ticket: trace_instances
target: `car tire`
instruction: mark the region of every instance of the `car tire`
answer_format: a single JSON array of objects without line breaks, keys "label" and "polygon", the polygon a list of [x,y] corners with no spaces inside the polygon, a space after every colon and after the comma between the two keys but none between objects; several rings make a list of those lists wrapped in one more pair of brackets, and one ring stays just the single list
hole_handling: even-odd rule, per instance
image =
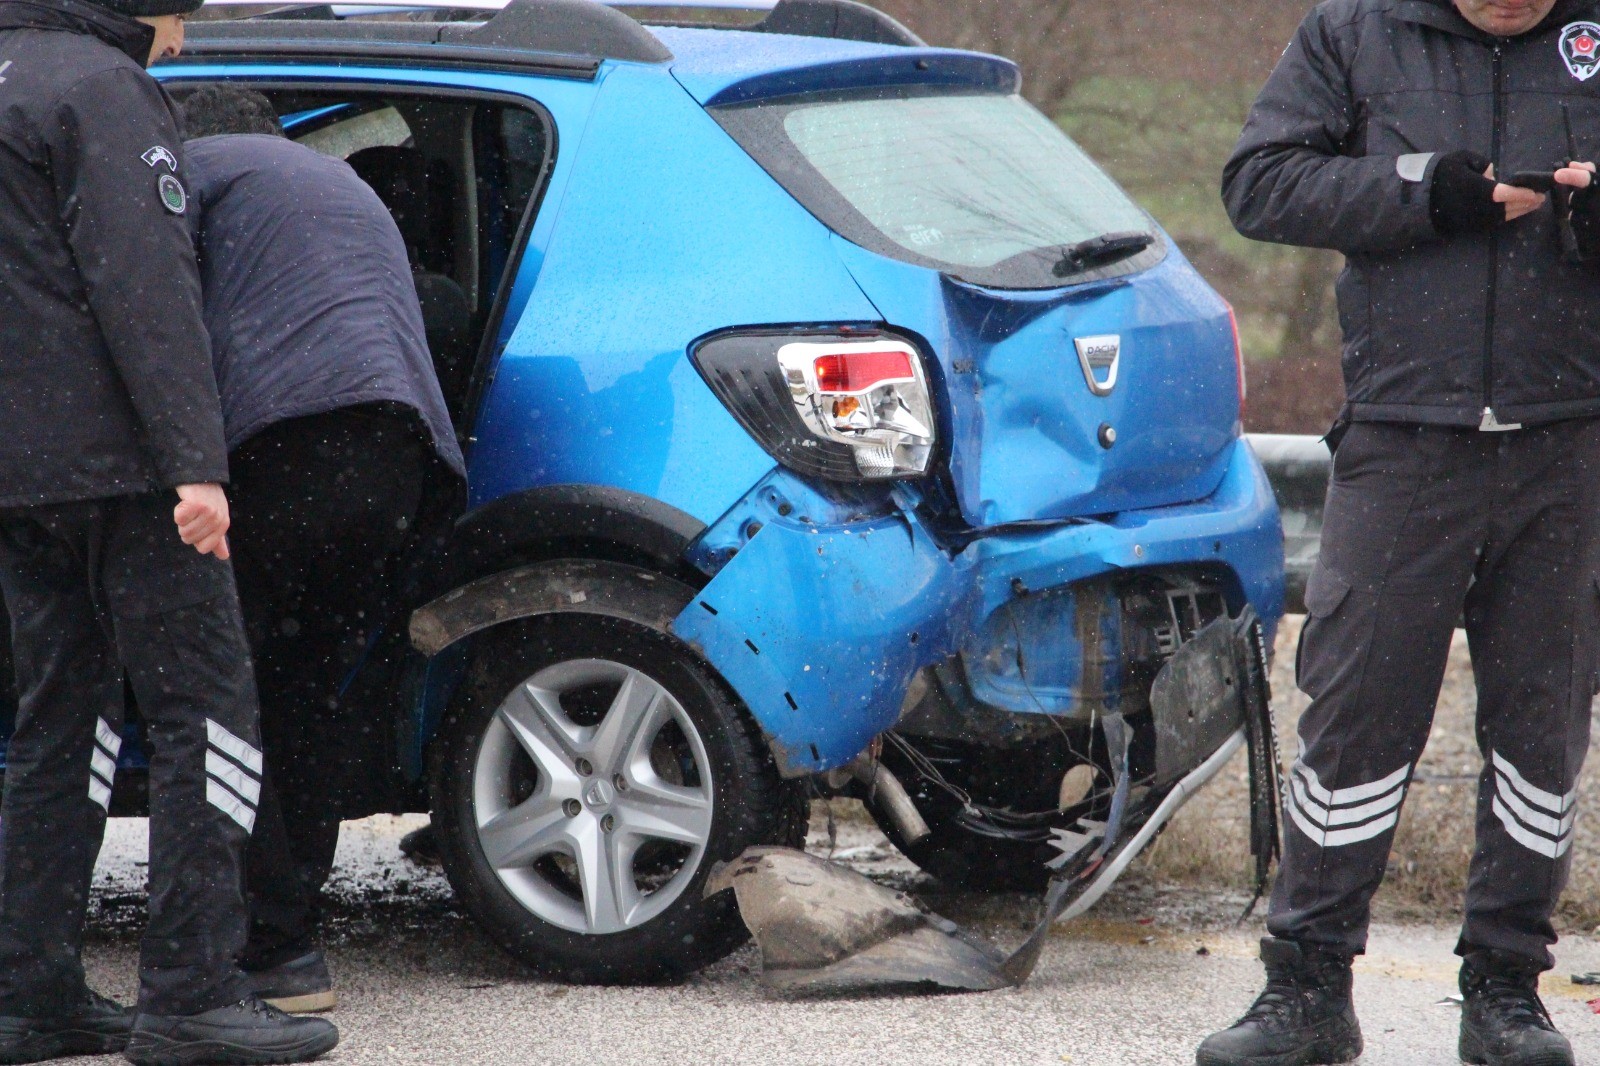
[{"label": "car tire", "polygon": [[[733,859],[752,844],[803,845],[807,806],[799,786],[781,779],[759,729],[733,695],[684,642],[642,621],[597,614],[562,613],[509,623],[480,636],[473,664],[435,742],[432,789],[441,863],[463,906],[497,944],[544,975],[581,984],[647,984],[677,979],[724,957],[748,938],[731,892],[703,899],[704,882],[716,863]],[[665,578],[655,588],[690,603],[693,590]],[[638,735],[604,728],[620,713]]]}]

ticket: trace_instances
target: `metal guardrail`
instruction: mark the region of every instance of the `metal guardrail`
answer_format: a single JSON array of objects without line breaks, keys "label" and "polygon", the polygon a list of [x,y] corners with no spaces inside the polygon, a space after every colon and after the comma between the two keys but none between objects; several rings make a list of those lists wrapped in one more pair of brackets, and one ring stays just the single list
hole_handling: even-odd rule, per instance
[{"label": "metal guardrail", "polygon": [[1262,434],[1248,434],[1246,438],[1262,463],[1277,496],[1281,512],[1285,541],[1287,609],[1292,613],[1304,613],[1304,595],[1307,581],[1320,549],[1323,509],[1332,462],[1327,446],[1317,436]]}]

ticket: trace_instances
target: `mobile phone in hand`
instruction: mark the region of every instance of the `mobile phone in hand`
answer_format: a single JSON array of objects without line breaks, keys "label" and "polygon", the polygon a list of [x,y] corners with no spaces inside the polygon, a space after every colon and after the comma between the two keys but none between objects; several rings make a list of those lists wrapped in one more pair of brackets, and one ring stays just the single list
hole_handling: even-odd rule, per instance
[{"label": "mobile phone in hand", "polygon": [[1523,171],[1514,173],[1508,179],[1504,179],[1504,183],[1514,187],[1525,188],[1539,193],[1548,194],[1554,191],[1557,184],[1555,180],[1554,172],[1536,171]]}]

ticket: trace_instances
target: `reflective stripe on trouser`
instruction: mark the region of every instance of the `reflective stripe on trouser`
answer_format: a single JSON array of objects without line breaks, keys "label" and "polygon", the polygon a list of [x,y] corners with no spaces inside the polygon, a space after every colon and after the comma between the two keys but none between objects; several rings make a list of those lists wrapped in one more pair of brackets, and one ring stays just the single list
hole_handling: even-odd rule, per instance
[{"label": "reflective stripe on trouser", "polygon": [[[254,688],[229,567],[183,546],[171,526],[172,501],[164,495],[0,512],[0,586],[12,617],[20,704],[16,731],[7,751],[6,788],[0,814],[0,1015],[52,1013],[80,994],[82,929],[93,866],[101,842],[121,733],[124,672],[135,692],[151,746],[149,923],[142,945],[140,1008],[158,1014],[193,1014],[235,1001],[247,990],[234,961],[244,942],[245,913],[240,885],[247,832],[237,808],[210,802],[209,760],[220,751],[240,773],[229,792],[240,805],[249,791],[242,766],[227,750],[258,747]],[[218,727],[233,739],[220,749],[212,735]]]},{"label": "reflective stripe on trouser", "polygon": [[1600,605],[1595,578],[1600,547],[1600,422],[1590,420],[1498,434],[1430,427],[1354,425],[1338,451],[1324,519],[1322,554],[1311,577],[1297,666],[1299,685],[1312,699],[1299,724],[1300,750],[1284,789],[1285,852],[1267,924],[1273,934],[1351,952],[1364,951],[1371,898],[1381,882],[1406,794],[1430,731],[1454,628],[1464,616],[1478,691],[1478,735],[1485,762],[1478,787],[1477,844],[1471,864],[1463,944],[1507,950],[1550,966],[1551,912],[1567,878],[1575,808],[1574,786],[1588,748],[1590,702],[1595,692]]},{"label": "reflective stripe on trouser", "polygon": [[105,718],[98,718],[95,723],[94,748],[91,757],[88,790],[89,797],[105,811],[109,810],[114,784],[117,761],[122,745],[122,736]]}]

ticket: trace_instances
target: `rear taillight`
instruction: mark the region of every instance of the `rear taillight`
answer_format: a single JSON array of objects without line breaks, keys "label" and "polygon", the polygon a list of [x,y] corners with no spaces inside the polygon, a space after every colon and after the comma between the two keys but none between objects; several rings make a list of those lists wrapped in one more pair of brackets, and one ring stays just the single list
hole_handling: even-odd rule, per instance
[{"label": "rear taillight", "polygon": [[918,350],[901,338],[883,334],[800,335],[774,332],[725,334],[702,343],[692,357],[711,388],[752,435],[778,460],[798,472],[835,480],[888,479],[926,473],[935,441],[933,403]]},{"label": "rear taillight", "polygon": [[1247,380],[1240,331],[1236,313],[1229,303],[1228,312],[1231,329],[1235,355],[1239,401],[1239,413],[1241,420],[1245,415],[1247,396]]},{"label": "rear taillight", "polygon": [[917,475],[926,471],[934,439],[931,403],[917,352],[904,342],[878,340],[865,342],[809,341],[786,344],[776,354],[794,403],[804,423],[817,437],[845,444],[852,449],[859,475],[870,479]]}]

